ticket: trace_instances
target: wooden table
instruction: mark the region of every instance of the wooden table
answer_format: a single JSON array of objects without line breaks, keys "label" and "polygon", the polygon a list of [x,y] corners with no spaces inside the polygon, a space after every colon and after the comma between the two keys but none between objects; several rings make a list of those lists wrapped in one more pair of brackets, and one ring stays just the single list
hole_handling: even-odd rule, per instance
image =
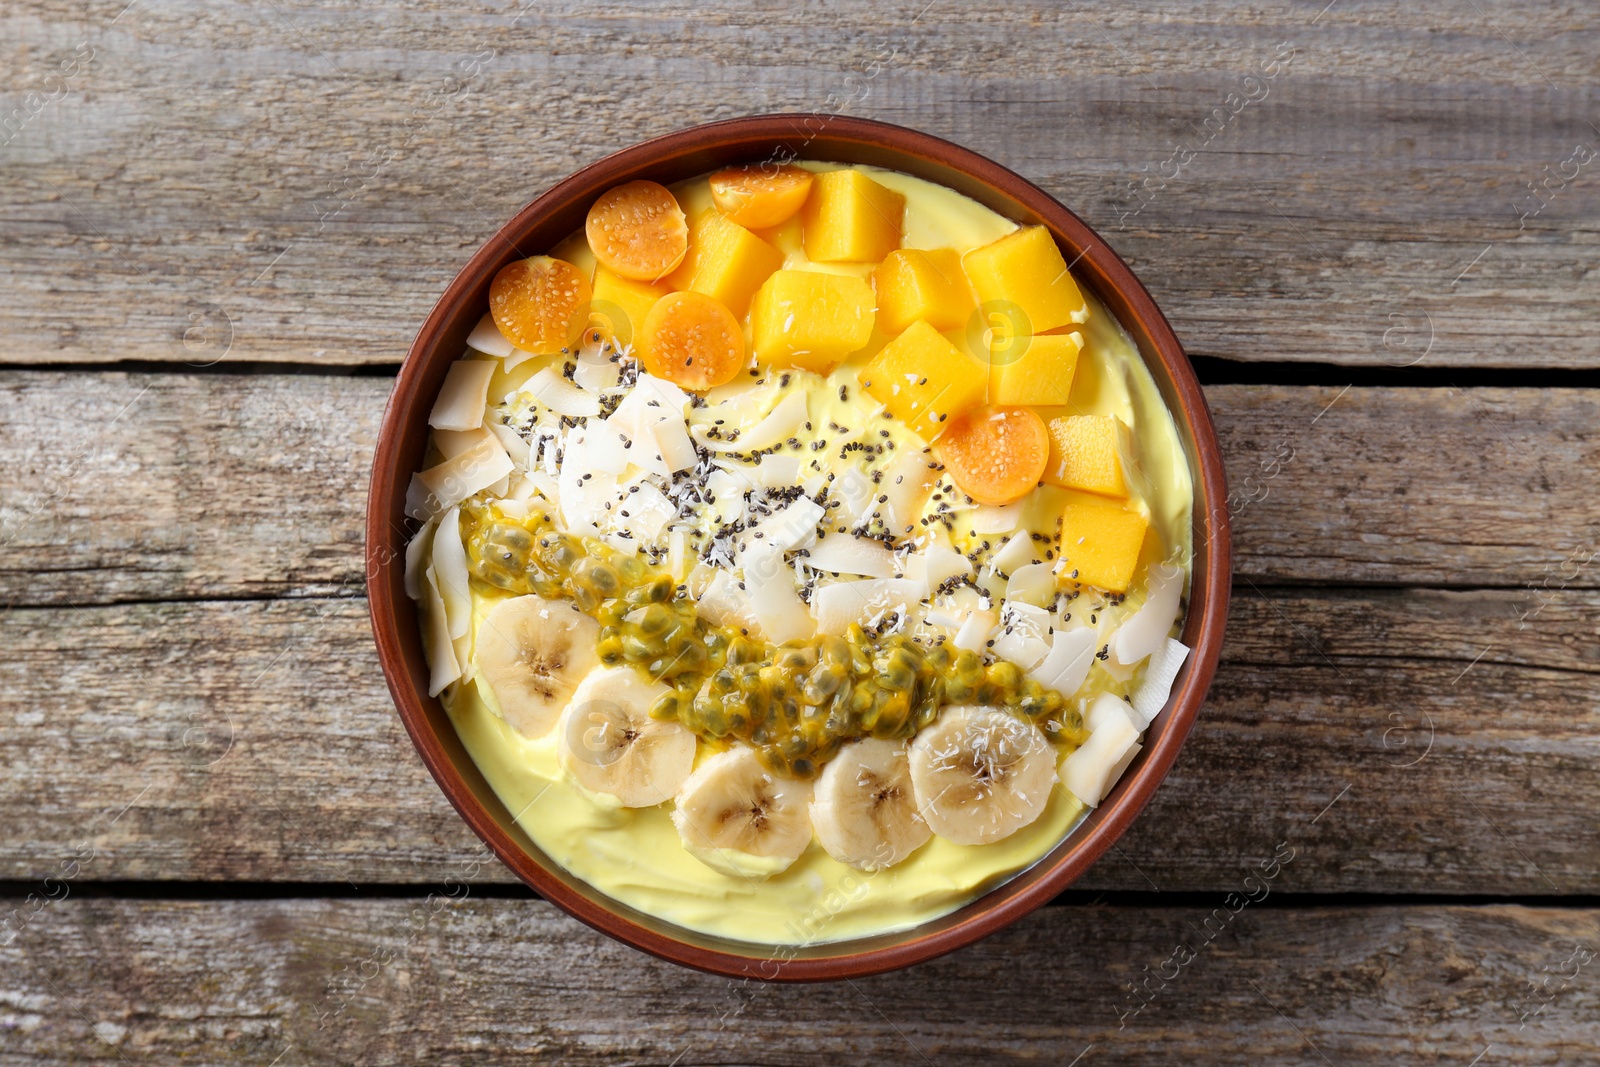
[{"label": "wooden table", "polygon": [[[1593,1062],[1600,1042],[1600,498],[1600,160],[1599,37],[1591,5],[1169,2],[1136,14],[1093,4],[613,4],[569,0],[355,3],[21,0],[0,14],[8,74],[0,115],[0,596],[0,920],[0,1064],[419,1062],[719,1063],[962,1062],[1277,1064]],[[362,596],[361,522],[371,442],[398,359],[444,282],[503,218],[576,166],[657,132],[734,114],[786,110],[869,115],[947,136],[1015,168],[1083,215],[1136,267],[1195,356],[1220,428],[1234,493],[1238,584],[1222,672],[1181,762],[1131,834],[1063,900],[983,944],[905,973],[825,987],[753,987],[681,971],[596,936],[511,883],[449,809],[408,745],[377,672]],[[1242,905],[1246,875],[1277,854],[1267,897]]]}]

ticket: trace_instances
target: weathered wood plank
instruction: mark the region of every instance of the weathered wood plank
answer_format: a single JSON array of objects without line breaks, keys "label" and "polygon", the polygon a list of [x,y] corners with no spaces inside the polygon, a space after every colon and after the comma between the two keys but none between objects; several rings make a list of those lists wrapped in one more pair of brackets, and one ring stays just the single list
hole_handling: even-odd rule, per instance
[{"label": "weathered wood plank", "polygon": [[[142,375],[12,371],[0,377],[0,532],[0,601],[13,604],[85,604],[148,599],[317,595],[353,591],[361,584],[363,507],[373,444],[389,379],[263,375]],[[1441,390],[1219,386],[1208,389],[1229,470],[1239,581],[1523,587],[1530,607],[1555,588],[1600,586],[1600,500],[1592,491],[1592,472],[1600,467],[1600,399],[1587,390]]]},{"label": "weathered wood plank", "polygon": [[1163,3],[1138,12],[1047,8],[1033,3],[868,5],[502,3],[470,10],[432,0],[384,11],[294,2],[257,7],[177,2],[85,13],[78,5],[32,0],[0,18],[14,63],[0,113],[14,111],[0,162],[0,273],[10,298],[0,302],[0,360],[38,362],[274,360],[395,363],[446,280],[500,221],[575,167],[647,136],[714,118],[771,110],[882,117],[953,139],[1019,170],[1085,216],[1140,271],[1193,351],[1242,359],[1315,360],[1367,365],[1600,366],[1599,296],[1584,284],[1600,192],[1578,150],[1600,142],[1590,120],[1598,31],[1577,6],[1485,10],[1470,0],[1426,7],[1303,2],[1266,9],[1231,3]]},{"label": "weathered wood plank", "polygon": [[[1287,887],[1304,892],[1539,894],[1590,892],[1600,877],[1600,827],[1591,816],[1600,775],[1592,747],[1600,733],[1600,666],[1594,661],[1600,593],[1566,590],[1519,629],[1520,594],[1507,591],[1397,593],[1267,589],[1238,596],[1222,670],[1184,755],[1140,822],[1082,885],[1096,889],[1227,890],[1254,858],[1287,840],[1301,851]],[[41,878],[83,843],[96,849],[87,878],[429,883],[449,877],[477,847],[421,767],[393,711],[376,665],[362,600],[292,600],[17,609],[0,616],[0,770],[0,878]],[[504,881],[508,875],[492,863],[481,876]]]},{"label": "weathered wood plank", "polygon": [[1600,1000],[1593,961],[1600,920],[1595,910],[1482,907],[1276,908],[1268,901],[1203,927],[1221,901],[1154,909],[1113,906],[1048,908],[978,945],[908,971],[845,983],[773,987],[700,975],[642,956],[531,900],[444,900],[178,902],[69,899],[49,905],[0,952],[0,1063],[52,1064],[389,1062],[470,1063],[510,1056],[578,1065],[839,1062],[1137,1064],[1279,1064],[1563,1062],[1600,1041]]}]

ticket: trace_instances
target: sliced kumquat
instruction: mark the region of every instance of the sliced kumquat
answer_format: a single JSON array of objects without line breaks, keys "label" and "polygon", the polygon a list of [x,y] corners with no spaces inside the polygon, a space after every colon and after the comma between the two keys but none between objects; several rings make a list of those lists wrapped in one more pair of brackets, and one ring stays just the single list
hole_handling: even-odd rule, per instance
[{"label": "sliced kumquat", "polygon": [[813,176],[811,172],[789,165],[758,164],[726,169],[713,174],[709,180],[713,201],[726,218],[744,227],[758,229],[779,225],[796,214],[805,202],[812,186]]},{"label": "sliced kumquat", "polygon": [[1000,506],[1018,501],[1038,485],[1049,457],[1049,432],[1040,416],[1028,407],[982,407],[952,418],[937,444],[939,456],[959,488],[980,504]]},{"label": "sliced kumquat", "polygon": [[677,269],[688,249],[688,227],[684,212],[670,191],[658,183],[640,180],[620,185],[601,195],[588,212],[585,230],[589,245],[599,263],[626,279],[654,281]]},{"label": "sliced kumquat", "polygon": [[715,299],[691,290],[664,295],[652,306],[639,331],[636,347],[640,359],[650,373],[690,390],[705,390],[732,380],[746,364],[743,331],[731,312]]},{"label": "sliced kumquat", "polygon": [[586,325],[592,292],[589,278],[571,263],[546,256],[538,256],[510,263],[497,274],[490,287],[490,310],[499,331],[519,349],[540,354],[558,351],[572,344]]}]

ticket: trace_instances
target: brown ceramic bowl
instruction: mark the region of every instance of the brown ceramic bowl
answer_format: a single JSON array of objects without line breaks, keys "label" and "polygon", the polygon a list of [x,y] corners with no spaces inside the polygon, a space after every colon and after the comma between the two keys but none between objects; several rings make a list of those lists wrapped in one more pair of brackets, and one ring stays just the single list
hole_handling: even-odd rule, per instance
[{"label": "brown ceramic bowl", "polygon": [[[651,954],[707,972],[764,980],[824,980],[868,975],[930,959],[980,939],[1040,907],[1075,880],[1125,832],[1166,775],[1194,722],[1218,662],[1230,592],[1231,556],[1223,466],[1206,401],[1181,345],[1144,286],[1098,234],[1053,198],[1012,171],[954,144],[906,128],[855,118],[799,114],[744,117],[681,130],[632,146],[585,167],[536,198],[484,245],[455,277],[423,324],[397,379],[379,434],[368,503],[367,548],[370,611],[380,660],[399,713],[422,759],[462,818],[526,884],[582,922]],[[404,593],[402,560],[410,529],[403,508],[408,480],[424,458],[429,410],[449,364],[464,351],[466,337],[487,308],[487,290],[497,271],[515,258],[543,252],[583,225],[588,208],[602,191],[641,177],[667,184],[728,165],[793,158],[879,165],[948,186],[1023,224],[1043,223],[1052,230],[1079,282],[1092,290],[1133,337],[1173,414],[1187,449],[1196,493],[1192,590],[1182,640],[1194,649],[1136,759],[1109,797],[1075,831],[1035,865],[953,913],[908,931],[798,949],[758,946],[696,933],[625,907],[579,880],[546,857],[516,824],[466,753],[440,702],[427,696],[427,673],[414,606]]]}]

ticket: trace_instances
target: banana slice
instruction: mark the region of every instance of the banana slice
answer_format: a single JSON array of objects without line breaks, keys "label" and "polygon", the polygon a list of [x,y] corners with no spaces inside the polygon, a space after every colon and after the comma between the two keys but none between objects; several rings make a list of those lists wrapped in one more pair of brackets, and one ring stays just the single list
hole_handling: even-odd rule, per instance
[{"label": "banana slice", "polygon": [[824,850],[835,859],[867,872],[896,865],[928,840],[932,833],[919,812],[912,785],[906,743],[878,739],[864,739],[844,746],[825,767],[816,783],[810,813],[813,828]]},{"label": "banana slice", "polygon": [[1043,812],[1055,781],[1055,752],[1041,730],[999,708],[973,706],[946,707],[936,722],[917,735],[910,746],[909,771],[920,813],[935,834],[959,844],[984,844],[998,841],[1035,821]]},{"label": "banana slice", "polygon": [[592,670],[574,690],[559,733],[559,752],[562,763],[578,782],[590,790],[615,796],[626,807],[651,807],[674,797],[691,772],[696,751],[696,735],[678,723],[654,720],[648,712],[654,701],[671,690],[662,683],[650,681],[631,666]]},{"label": "banana slice", "polygon": [[673,818],[685,847],[710,867],[748,877],[773,875],[787,868],[806,849],[813,835],[807,808],[812,794],[810,783],[774,774],[762,766],[752,748],[740,746],[709,757],[691,774],[678,795]]},{"label": "banana slice", "polygon": [[570,603],[530,595],[505,600],[494,607],[482,621],[476,633],[474,663],[478,678],[488,685],[481,689],[489,706],[517,731],[529,738],[545,737],[555,724],[579,682],[600,662],[596,650],[600,625]]}]

